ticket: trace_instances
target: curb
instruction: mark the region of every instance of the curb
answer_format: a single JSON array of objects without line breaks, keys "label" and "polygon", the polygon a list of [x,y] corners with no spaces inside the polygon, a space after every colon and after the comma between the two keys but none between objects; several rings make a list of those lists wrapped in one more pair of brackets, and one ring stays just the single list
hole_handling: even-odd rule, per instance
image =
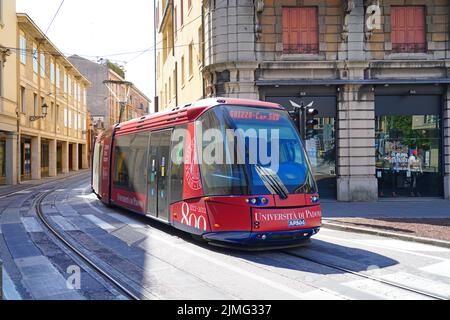
[{"label": "curb", "polygon": [[324,221],[321,228],[326,228],[340,231],[351,232],[367,234],[379,236],[392,238],[401,240],[414,242],[426,244],[436,246],[442,247],[450,249],[450,242],[428,238],[412,236],[396,233],[384,231],[380,231],[372,229],[367,228],[353,227]]}]

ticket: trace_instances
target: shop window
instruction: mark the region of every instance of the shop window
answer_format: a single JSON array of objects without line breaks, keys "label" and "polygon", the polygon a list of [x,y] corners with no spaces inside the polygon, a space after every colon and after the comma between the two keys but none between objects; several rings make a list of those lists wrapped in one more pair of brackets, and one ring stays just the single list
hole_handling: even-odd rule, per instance
[{"label": "shop window", "polygon": [[398,53],[414,53],[425,52],[426,48],[425,12],[425,7],[421,6],[409,6],[395,7],[395,6],[391,8],[391,33],[392,51]]},{"label": "shop window", "polygon": [[376,160],[377,176],[379,183],[379,197],[388,197],[409,196],[413,197],[430,196],[441,196],[441,148],[440,115],[384,115],[376,117]]},{"label": "shop window", "polygon": [[318,27],[318,11],[316,7],[284,7],[282,12],[283,40],[283,54],[317,54],[319,50]]}]

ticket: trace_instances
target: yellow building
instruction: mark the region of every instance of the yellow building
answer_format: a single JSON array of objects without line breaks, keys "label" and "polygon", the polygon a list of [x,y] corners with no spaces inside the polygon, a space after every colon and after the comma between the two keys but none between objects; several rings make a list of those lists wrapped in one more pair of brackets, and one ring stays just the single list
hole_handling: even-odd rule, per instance
[{"label": "yellow building", "polygon": [[[119,123],[120,113],[120,103],[118,99],[124,101],[127,97],[127,90],[129,90],[128,102],[126,105],[122,115],[122,122],[147,115],[149,112],[149,107],[151,100],[147,97],[137,88],[133,85],[129,88],[123,84],[118,84],[112,83],[108,85],[113,92],[109,91],[109,95],[108,99],[109,103],[109,124],[114,124]],[[113,81],[123,82],[125,81],[124,77],[115,72],[112,68],[108,68],[108,80]]]},{"label": "yellow building", "polygon": [[201,69],[203,66],[203,37],[202,1],[164,0],[157,0],[155,9],[156,37],[156,91],[158,98],[158,103],[155,102],[156,109],[161,110],[178,105],[188,103],[200,99],[204,96],[204,92],[203,79]]},{"label": "yellow building", "polygon": [[65,57],[26,14],[17,14],[18,26],[16,47],[20,48],[20,53],[17,58],[17,69],[20,81],[16,82],[18,97],[18,116],[20,127],[19,136],[20,146],[18,151],[19,157],[20,180],[37,179],[47,176],[55,176],[59,173],[66,173],[72,170],[76,171],[89,166],[87,141],[88,137],[87,118],[86,90],[90,83]]},{"label": "yellow building", "polygon": [[0,184],[11,184],[17,182],[17,117],[16,113],[17,103],[17,66],[16,62],[17,56],[15,48],[17,47],[16,42],[17,26],[15,9],[16,5],[15,0],[0,0]]}]

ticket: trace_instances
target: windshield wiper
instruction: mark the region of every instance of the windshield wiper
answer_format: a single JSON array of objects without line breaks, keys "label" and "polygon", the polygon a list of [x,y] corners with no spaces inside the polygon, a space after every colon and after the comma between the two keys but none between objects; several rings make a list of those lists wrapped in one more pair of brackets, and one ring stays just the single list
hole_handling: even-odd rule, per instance
[{"label": "windshield wiper", "polygon": [[267,189],[273,194],[277,194],[280,198],[284,200],[288,198],[289,191],[287,189],[277,174],[270,169],[262,167],[258,165],[255,165],[256,171],[260,177]]}]

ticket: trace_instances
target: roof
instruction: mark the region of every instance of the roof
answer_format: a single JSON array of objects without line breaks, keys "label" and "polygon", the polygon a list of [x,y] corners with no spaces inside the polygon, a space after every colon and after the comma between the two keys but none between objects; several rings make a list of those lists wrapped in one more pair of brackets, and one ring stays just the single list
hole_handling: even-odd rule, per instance
[{"label": "roof", "polygon": [[122,133],[131,132],[137,130],[164,127],[168,127],[171,123],[178,124],[182,124],[196,119],[206,110],[218,105],[236,105],[253,106],[269,108],[284,109],[279,104],[255,100],[231,98],[223,98],[219,97],[200,100],[193,103],[175,107],[175,108],[169,110],[156,113],[145,116],[122,123],[116,127],[118,132]]}]

